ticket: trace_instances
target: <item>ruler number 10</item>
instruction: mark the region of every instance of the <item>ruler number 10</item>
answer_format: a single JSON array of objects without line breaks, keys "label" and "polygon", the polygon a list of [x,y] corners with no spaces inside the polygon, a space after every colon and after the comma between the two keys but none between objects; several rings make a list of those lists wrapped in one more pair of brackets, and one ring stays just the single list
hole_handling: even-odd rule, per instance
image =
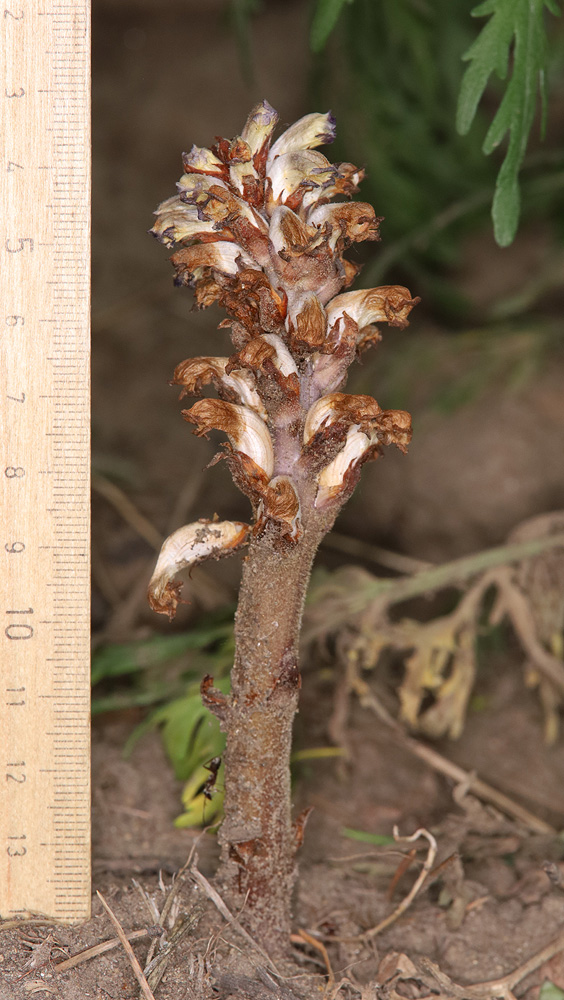
[{"label": "ruler number 10", "polygon": [[[7,638],[11,640],[22,640],[29,639],[34,635],[34,630],[32,626],[26,623],[20,622],[12,622],[4,630]],[[25,544],[20,541],[15,541],[11,543],[5,543],[5,551],[10,554],[17,554],[25,551]],[[6,611],[7,615],[29,615],[34,613],[33,607],[29,607],[20,611],[15,609]]]}]

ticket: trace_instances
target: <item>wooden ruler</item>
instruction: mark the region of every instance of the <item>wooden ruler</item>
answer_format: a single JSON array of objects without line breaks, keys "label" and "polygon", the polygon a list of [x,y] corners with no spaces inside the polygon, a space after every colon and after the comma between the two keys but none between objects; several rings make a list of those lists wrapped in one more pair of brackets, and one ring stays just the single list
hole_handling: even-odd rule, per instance
[{"label": "wooden ruler", "polygon": [[89,383],[90,23],[89,0],[2,0],[0,7],[0,593],[0,917],[40,913],[64,922],[80,922],[90,914],[89,566]]}]

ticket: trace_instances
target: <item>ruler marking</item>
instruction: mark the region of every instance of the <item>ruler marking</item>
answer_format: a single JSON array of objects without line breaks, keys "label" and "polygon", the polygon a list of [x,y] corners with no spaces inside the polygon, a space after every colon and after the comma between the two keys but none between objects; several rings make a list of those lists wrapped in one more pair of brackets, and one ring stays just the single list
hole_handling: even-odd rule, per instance
[{"label": "ruler marking", "polygon": [[[67,922],[88,918],[90,905],[89,790],[88,534],[88,386],[84,354],[88,355],[89,111],[89,0],[75,0],[44,10],[46,0],[27,0],[22,19],[0,21],[0,76],[10,81],[16,68],[30,98],[25,103],[5,102],[0,140],[5,159],[16,165],[0,175],[0,301],[7,315],[25,315],[8,342],[1,341],[0,380],[23,369],[26,383],[17,389],[9,384],[6,395],[24,405],[19,413],[9,409],[0,443],[7,466],[25,469],[25,484],[0,481],[0,489],[23,549],[0,558],[0,615],[7,611],[30,641],[15,644],[0,633],[0,669],[13,679],[14,695],[0,706],[0,730],[9,760],[26,762],[26,795],[0,785],[0,914],[37,911]],[[11,856],[1,847],[19,828],[30,843],[40,843],[43,851]],[[34,161],[37,148],[45,151],[32,183],[17,185],[14,179]],[[53,390],[40,394],[42,408],[35,414],[26,402],[34,388],[43,388],[46,377]],[[54,777],[46,783],[38,765],[53,761]],[[13,253],[19,239],[22,247],[17,257],[4,258],[2,247]],[[64,428],[59,415],[63,406],[72,411]],[[35,551],[33,566],[24,551]]]}]

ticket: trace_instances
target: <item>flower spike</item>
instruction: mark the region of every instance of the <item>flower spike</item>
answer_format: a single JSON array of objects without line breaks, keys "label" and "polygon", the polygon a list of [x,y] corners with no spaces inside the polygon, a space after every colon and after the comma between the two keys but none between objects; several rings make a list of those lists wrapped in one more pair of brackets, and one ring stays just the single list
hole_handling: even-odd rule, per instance
[{"label": "flower spike", "polygon": [[404,411],[384,410],[371,396],[340,393],[350,365],[362,350],[380,340],[378,322],[403,329],[417,300],[403,285],[346,291],[360,268],[344,256],[352,244],[379,240],[379,218],[370,204],[350,201],[365,172],[349,162],[333,163],[317,148],[334,141],[336,124],[330,112],[307,114],[274,138],[279,115],[265,99],[252,109],[239,136],[218,139],[210,148],[193,146],[182,158],[184,171],[177,185],[177,193],[160,204],[151,233],[161,242],[176,249],[171,258],[178,285],[192,286],[199,309],[218,302],[229,314],[220,326],[229,328],[235,351],[230,356],[189,358],[177,366],[171,383],[181,387],[181,395],[200,395],[211,385],[220,398],[203,398],[182,413],[200,437],[217,428],[228,434],[227,458],[235,483],[252,501],[256,538],[273,530],[281,545],[297,545],[313,511],[337,510],[347,499],[365,461],[377,457],[389,443],[405,451],[411,436],[411,419]]}]

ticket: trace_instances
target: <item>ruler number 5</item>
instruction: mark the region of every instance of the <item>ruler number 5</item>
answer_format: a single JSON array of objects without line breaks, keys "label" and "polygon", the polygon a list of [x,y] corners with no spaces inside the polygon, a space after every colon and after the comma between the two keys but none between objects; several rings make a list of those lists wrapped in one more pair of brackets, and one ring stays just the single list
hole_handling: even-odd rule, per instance
[{"label": "ruler number 5", "polygon": [[29,244],[28,250],[33,253],[34,247],[34,240],[31,238],[18,238],[19,247],[12,248],[10,245],[11,242],[10,239],[6,239],[5,246],[7,252],[12,253],[17,253],[22,252],[25,248],[25,243]]}]

